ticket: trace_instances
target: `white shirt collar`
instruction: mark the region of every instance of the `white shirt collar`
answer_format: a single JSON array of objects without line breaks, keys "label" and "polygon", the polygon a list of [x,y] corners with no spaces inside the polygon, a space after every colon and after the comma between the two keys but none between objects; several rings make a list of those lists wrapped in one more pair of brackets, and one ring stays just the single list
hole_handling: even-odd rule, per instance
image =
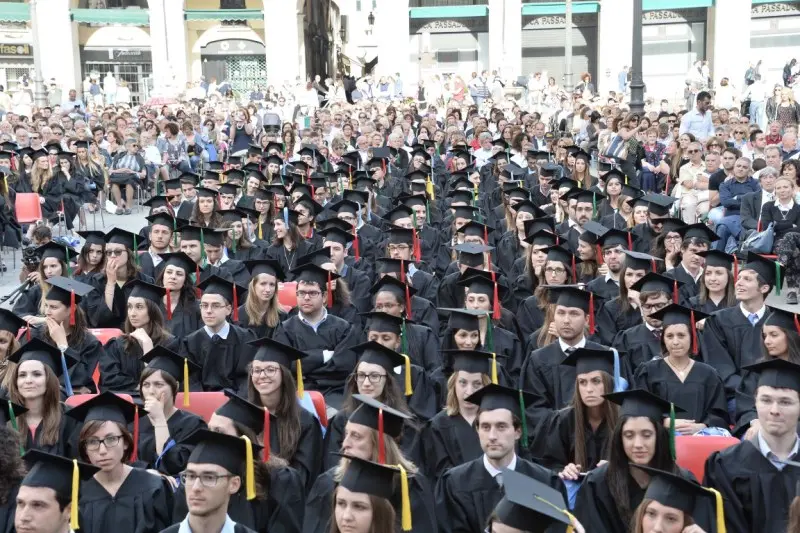
[{"label": "white shirt collar", "polygon": [[[760,321],[763,317],[766,311],[766,306],[762,304],[762,307],[755,313],[758,317],[758,321]],[[745,309],[743,305],[743,304],[740,303],[739,307],[744,316],[749,320],[750,312]]]},{"label": "white shirt collar", "polygon": [[[236,524],[227,514],[226,519],[220,533],[235,533],[235,528]],[[181,522],[179,528],[178,533],[192,533],[192,530],[189,524],[189,515],[187,515],[185,519]]]},{"label": "white shirt collar", "polygon": [[148,251],[152,259],[153,263],[154,266],[158,266],[162,261],[163,263],[163,259],[157,252],[153,252],[150,248]]},{"label": "white shirt collar", "polygon": [[219,332],[215,333],[207,326],[203,326],[205,331],[210,338],[217,335],[223,339],[227,339],[230,332],[230,323],[226,322],[222,328],[221,328]]},{"label": "white shirt collar", "polygon": [[567,349],[572,348],[584,348],[587,341],[585,335],[576,345],[572,346],[568,345],[559,337],[558,339],[559,345],[562,351],[562,352],[566,353]]},{"label": "white shirt collar", "polygon": [[610,281],[614,282],[618,287],[619,285],[619,280],[617,280],[613,279],[613,278],[610,271],[605,275],[605,282],[607,283]]},{"label": "white shirt collar", "polygon": [[661,328],[657,328],[652,326],[648,323],[645,321],[643,321],[644,324],[648,330],[652,332],[661,330]]},{"label": "white shirt collar", "polygon": [[[763,437],[760,429],[757,434],[757,444],[760,451],[763,456],[775,465],[777,469],[782,469],[785,465],[769,447],[769,445]],[[792,449],[787,458],[789,460],[794,460],[800,451],[800,438],[796,438]]]},{"label": "white shirt collar", "polygon": [[[494,478],[498,475],[502,473],[502,471],[497,469],[492,465],[489,462],[486,454],[483,454],[483,463],[485,468],[490,475]],[[517,457],[515,453],[510,463],[506,468],[509,470],[515,470],[516,465],[517,461]]]}]

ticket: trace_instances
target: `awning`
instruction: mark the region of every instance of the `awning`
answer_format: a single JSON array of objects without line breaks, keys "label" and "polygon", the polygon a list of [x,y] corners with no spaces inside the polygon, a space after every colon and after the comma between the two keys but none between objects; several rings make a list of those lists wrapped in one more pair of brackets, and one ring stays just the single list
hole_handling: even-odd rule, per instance
[{"label": "awning", "polygon": [[81,9],[71,9],[71,13],[73,21],[79,23],[101,25],[119,25],[142,26],[149,26],[149,10],[143,9]]},{"label": "awning", "polygon": [[643,10],[646,11],[670,10],[679,9],[702,8],[712,7],[714,4],[714,0],[642,0],[643,4]]},{"label": "awning", "polygon": [[466,5],[462,6],[440,6],[420,7],[410,8],[410,18],[415,19],[442,18],[461,18],[482,17],[488,15],[488,7],[484,5]]},{"label": "awning", "polygon": [[28,3],[8,2],[0,2],[0,22],[30,22],[30,11]]},{"label": "awning", "polygon": [[210,9],[208,10],[185,10],[185,17],[187,21],[236,21],[259,20],[263,20],[264,15],[262,10],[254,9]]},{"label": "awning", "polygon": [[[527,16],[536,15],[562,15],[566,13],[566,6],[565,2],[544,2],[540,3],[530,3],[522,5],[522,14]],[[595,1],[576,1],[572,3],[572,12],[575,14],[580,14],[597,13],[599,9],[599,2]]]}]

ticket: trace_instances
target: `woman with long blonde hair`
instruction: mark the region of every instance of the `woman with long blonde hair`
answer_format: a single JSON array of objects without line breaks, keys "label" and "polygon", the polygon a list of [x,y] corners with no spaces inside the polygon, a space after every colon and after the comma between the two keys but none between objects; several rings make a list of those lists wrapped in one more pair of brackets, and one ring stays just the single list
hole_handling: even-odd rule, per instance
[{"label": "woman with long blonde hair", "polygon": [[273,332],[287,316],[283,311],[278,300],[278,284],[284,280],[285,276],[280,265],[277,261],[266,259],[244,261],[251,275],[246,302],[238,309],[239,325],[254,332],[256,338],[271,337]]},{"label": "woman with long blonde hair", "polygon": [[61,197],[64,193],[63,180],[57,166],[55,168],[51,166],[49,154],[46,150],[42,149],[36,151],[31,155],[34,160],[34,164],[31,173],[31,184],[32,192],[39,194],[42,207],[42,214],[44,219],[52,223],[58,223],[58,218],[56,214],[61,208]]}]

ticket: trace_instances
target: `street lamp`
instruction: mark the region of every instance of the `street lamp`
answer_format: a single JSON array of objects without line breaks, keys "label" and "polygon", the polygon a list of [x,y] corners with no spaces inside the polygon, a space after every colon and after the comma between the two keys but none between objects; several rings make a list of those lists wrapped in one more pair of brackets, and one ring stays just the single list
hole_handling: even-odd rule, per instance
[{"label": "street lamp", "polygon": [[375,19],[373,12],[370,12],[368,16],[368,24],[370,27],[371,29],[374,25]]},{"label": "street lamp", "polygon": [[630,88],[631,92],[630,103],[630,111],[641,116],[644,111],[644,85],[642,71],[642,57],[643,53],[642,34],[643,11],[642,6],[642,0],[633,0],[633,33]]},{"label": "street lamp", "polygon": [[42,75],[41,61],[42,59],[42,51],[40,47],[40,43],[38,27],[37,6],[37,0],[30,0],[29,10],[30,11],[32,36],[33,36],[34,62],[34,103],[40,108],[47,106],[47,98],[44,86],[44,81]]}]

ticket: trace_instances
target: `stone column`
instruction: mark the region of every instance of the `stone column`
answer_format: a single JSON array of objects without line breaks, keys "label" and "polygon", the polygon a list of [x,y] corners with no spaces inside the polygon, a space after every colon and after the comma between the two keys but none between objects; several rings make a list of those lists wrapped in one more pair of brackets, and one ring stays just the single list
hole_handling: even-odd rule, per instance
[{"label": "stone column", "polygon": [[489,0],[489,65],[482,65],[490,70],[497,70],[502,76],[516,78],[521,73],[522,47],[522,0]]},{"label": "stone column", "polygon": [[168,88],[182,90],[189,78],[188,71],[187,34],[183,0],[148,0],[149,4],[152,61],[154,82],[157,90],[162,90]]},{"label": "stone column", "polygon": [[715,87],[723,77],[728,77],[735,86],[741,87],[750,57],[751,12],[752,4],[751,0],[717,0],[714,7],[709,8],[707,20],[708,28],[708,45],[711,74]]},{"label": "stone column", "polygon": [[38,0],[37,7],[37,24],[40,48],[33,52],[41,57],[42,73],[43,79],[46,85],[51,78],[55,78],[58,84],[62,87],[65,98],[70,89],[77,89],[79,97],[82,97],[81,71],[77,25],[70,20],[70,0]]},{"label": "stone column", "polygon": [[[412,71],[410,36],[410,23],[409,0],[379,0],[375,14],[375,24],[373,30],[373,41],[377,42],[378,56],[378,62],[376,66],[376,75],[381,76],[393,76],[399,72],[402,80],[407,80],[411,78]],[[360,16],[368,16],[368,10]],[[368,5],[368,1],[363,3]]]},{"label": "stone column", "polygon": [[[633,40],[633,0],[603,0],[600,5],[598,32],[597,63],[598,67],[597,78],[595,85],[600,94],[604,94],[612,90],[617,92],[617,75],[623,66],[630,66]],[[576,84],[581,81],[574,75],[572,81]]]}]

